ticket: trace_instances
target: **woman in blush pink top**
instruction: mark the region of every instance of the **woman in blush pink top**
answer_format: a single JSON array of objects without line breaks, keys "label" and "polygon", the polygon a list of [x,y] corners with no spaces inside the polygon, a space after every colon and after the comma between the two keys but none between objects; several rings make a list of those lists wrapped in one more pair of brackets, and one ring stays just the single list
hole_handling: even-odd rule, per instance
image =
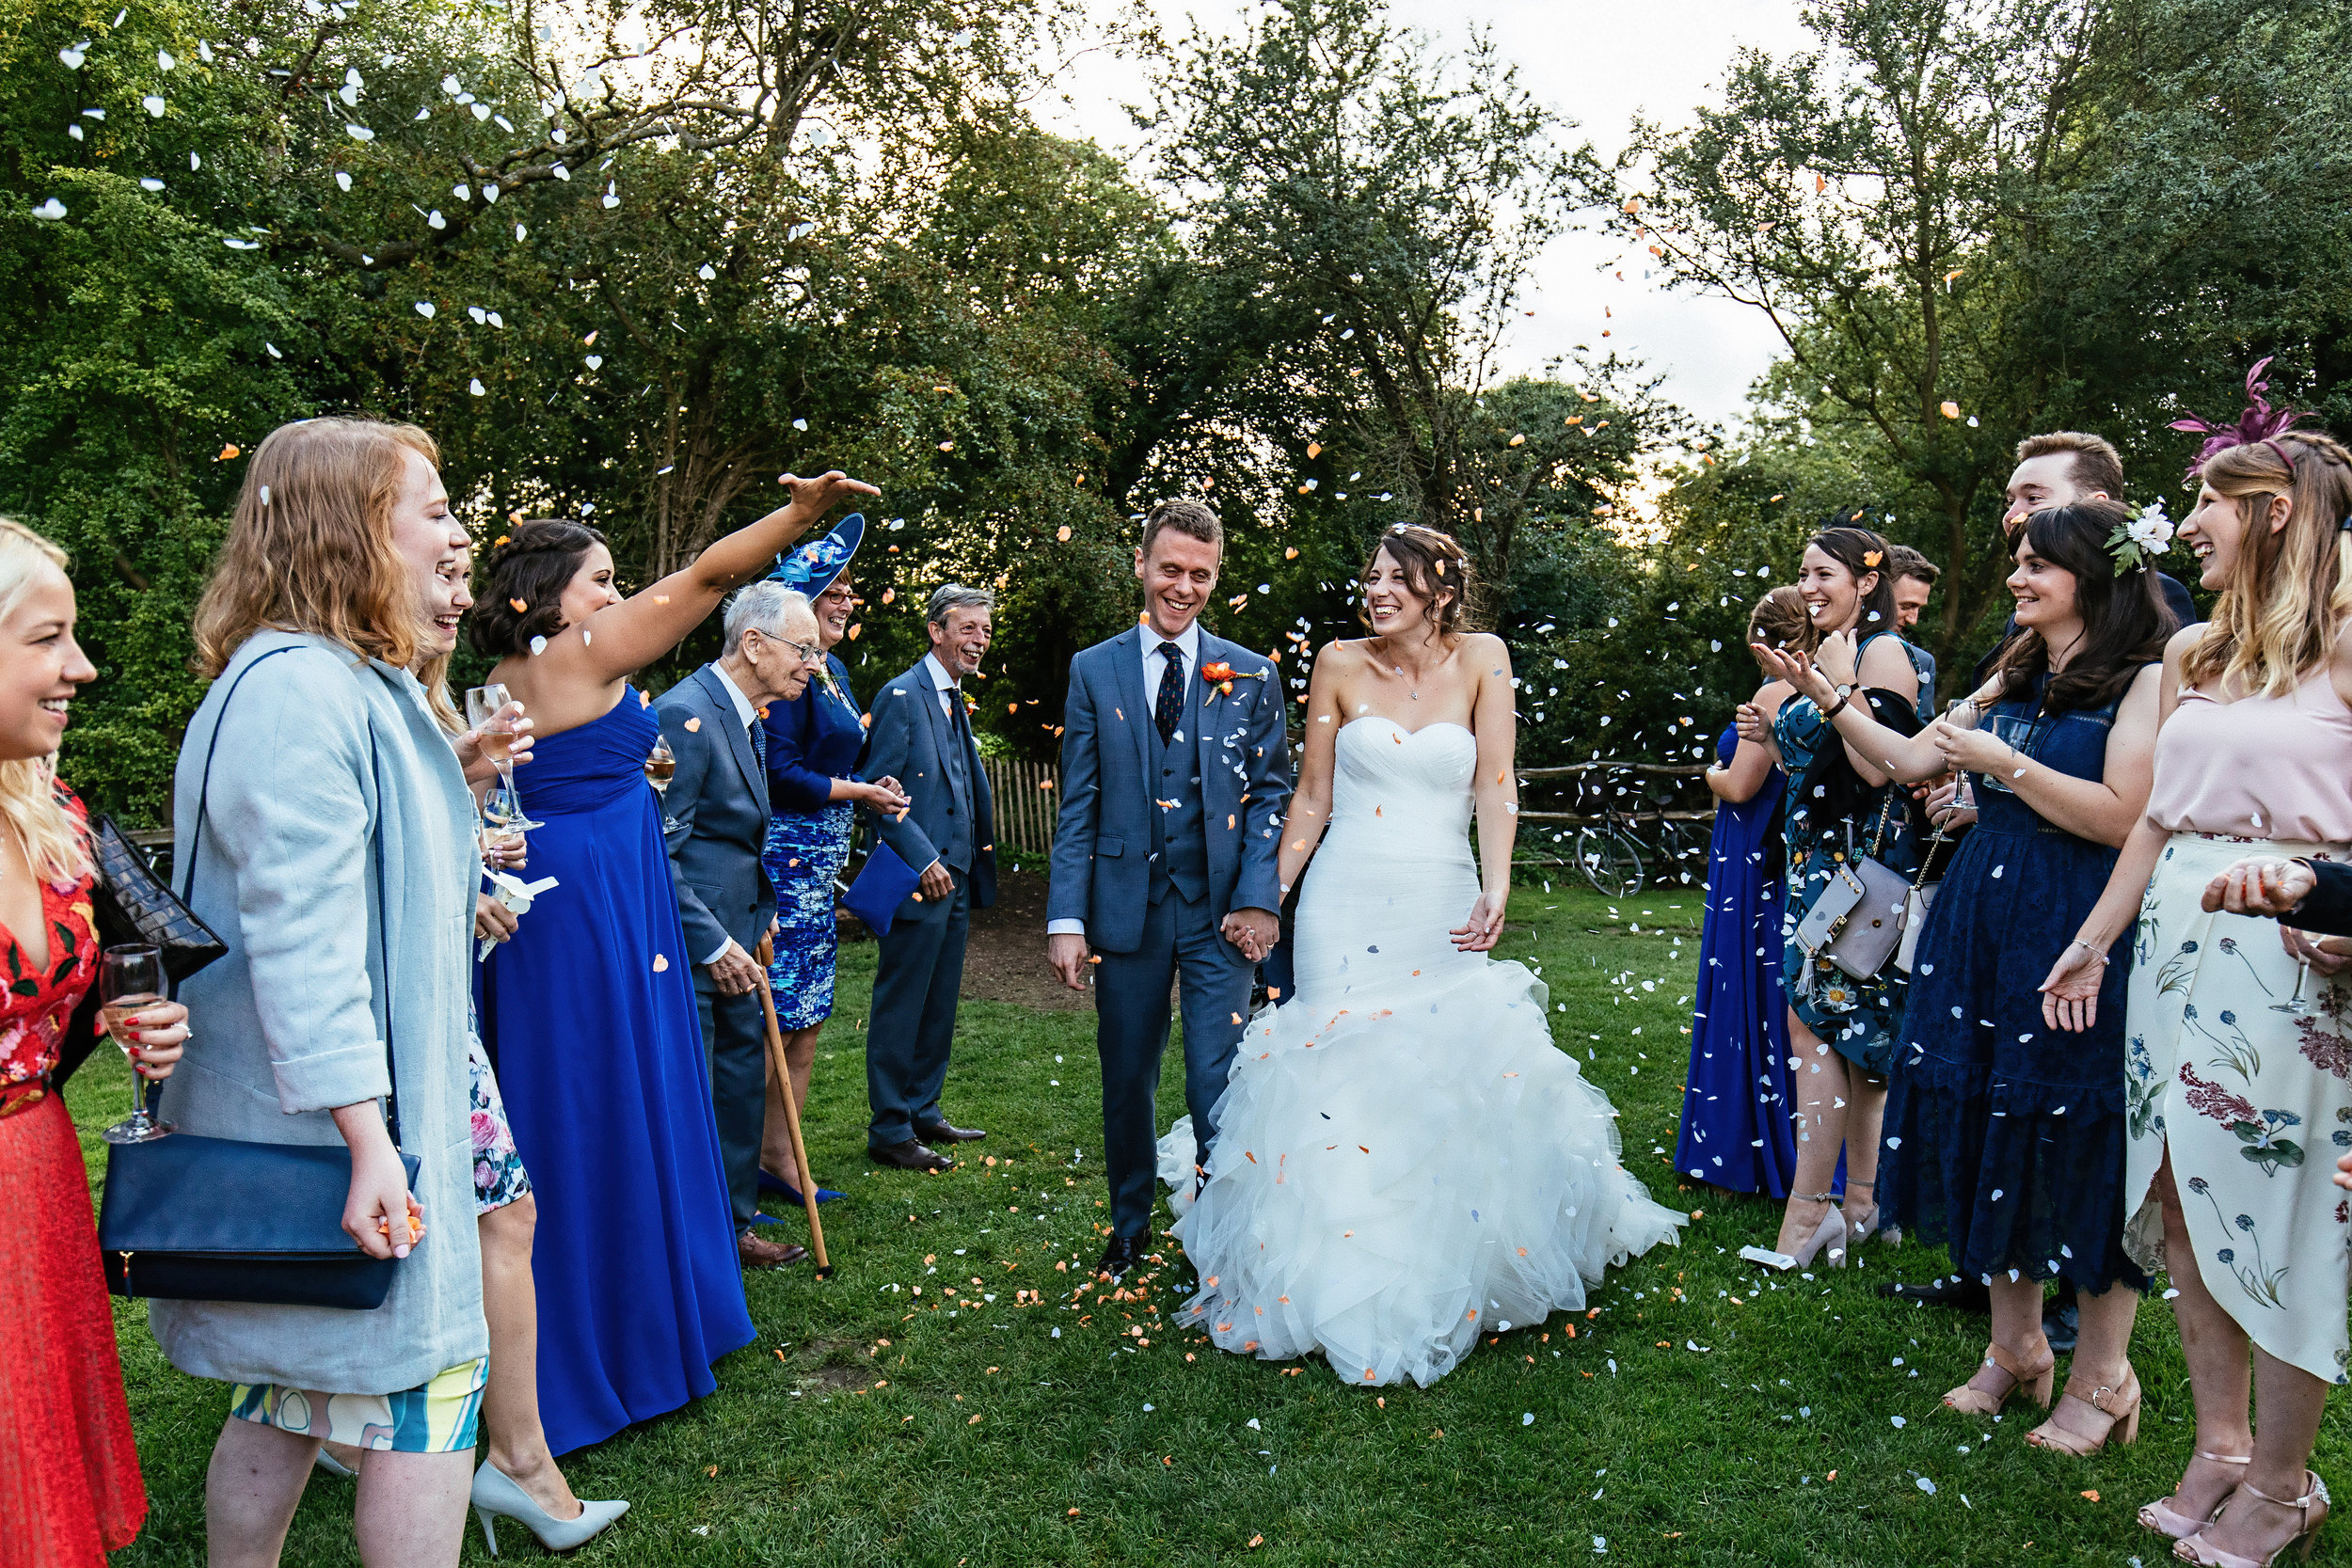
[{"label": "woman in blush pink top", "polygon": [[[2352,983],[2301,934],[2259,918],[2201,909],[2206,882],[2248,854],[2352,860],[2352,453],[2327,436],[2270,425],[2204,457],[2199,503],[2180,532],[2202,562],[2202,585],[2222,591],[2211,622],[2183,629],[2167,645],[2152,792],[2146,816],[2126,842],[2106,892],[2044,984],[2044,1016],[2055,1028],[2083,1029],[2092,1019],[2109,943],[2133,930],[2125,1033],[2126,1247],[2145,1269],[2168,1268],[2198,1414],[2193,1455],[2172,1495],[2140,1510],[2143,1526],[2174,1538],[2176,1557],[2225,1568],[2265,1563],[2315,1533],[2328,1510],[2326,1486],[2307,1467],[2328,1386],[2347,1381],[2346,1309],[2352,1212],[2328,1180],[2333,1154],[2352,1142]],[[2249,1341],[2261,1433],[2249,1418]]]}]

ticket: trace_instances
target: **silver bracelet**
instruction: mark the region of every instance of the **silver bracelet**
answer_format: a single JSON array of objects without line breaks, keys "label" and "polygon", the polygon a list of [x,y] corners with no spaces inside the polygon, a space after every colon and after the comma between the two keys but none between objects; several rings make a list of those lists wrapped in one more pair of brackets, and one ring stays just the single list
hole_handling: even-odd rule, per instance
[{"label": "silver bracelet", "polygon": [[2080,939],[2076,939],[2068,944],[2069,948],[2081,947],[2093,953],[2103,966],[2109,964],[2110,960],[2106,955],[2091,944]]}]

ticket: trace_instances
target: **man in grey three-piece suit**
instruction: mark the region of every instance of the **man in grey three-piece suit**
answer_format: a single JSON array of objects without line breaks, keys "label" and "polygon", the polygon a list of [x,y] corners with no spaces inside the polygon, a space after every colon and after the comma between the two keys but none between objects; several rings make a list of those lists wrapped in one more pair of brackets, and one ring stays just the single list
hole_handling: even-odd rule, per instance
[{"label": "man in grey three-piece suit", "polygon": [[765,1014],[758,994],[767,975],[751,953],[773,929],[777,894],[761,863],[770,812],[760,718],[771,702],[798,697],[820,657],[815,613],[806,597],[772,580],[740,589],[724,610],[725,654],[665,692],[654,705],[676,766],[663,802],[665,836],[690,956],[694,956],[697,1007],[739,1258],[746,1267],[772,1267],[801,1260],[804,1248],[763,1240],[753,1230],[765,1101]]},{"label": "man in grey three-piece suit", "polygon": [[951,1050],[971,908],[992,906],[996,896],[992,795],[971,727],[961,682],[977,672],[990,643],[994,598],[987,592],[950,582],[932,593],[926,625],[932,650],[915,666],[884,685],[873,700],[861,777],[871,781],[894,776],[912,801],[906,812],[876,818],[876,834],[922,879],[916,891],[902,901],[881,945],[866,1049],[870,1116],[867,1150],[875,1162],[905,1169],[947,1169],[955,1163],[930,1145],[977,1140],[986,1132],[949,1124],[939,1103]]},{"label": "man in grey three-piece suit", "polygon": [[1153,508],[1134,566],[1147,596],[1143,623],[1079,654],[1070,667],[1048,913],[1048,958],[1066,986],[1083,990],[1092,945],[1112,1236],[1098,1269],[1116,1279],[1139,1260],[1149,1230],[1156,1161],[1155,1091],[1168,1030],[1170,984],[1180,984],[1187,1101],[1203,1169],[1215,1136],[1214,1116],[1249,1006],[1254,969],[1278,940],[1278,839],[1291,790],[1282,691],[1268,659],[1200,630],[1196,618],[1215,594],[1223,540],[1220,521],[1205,504],[1181,499]]}]

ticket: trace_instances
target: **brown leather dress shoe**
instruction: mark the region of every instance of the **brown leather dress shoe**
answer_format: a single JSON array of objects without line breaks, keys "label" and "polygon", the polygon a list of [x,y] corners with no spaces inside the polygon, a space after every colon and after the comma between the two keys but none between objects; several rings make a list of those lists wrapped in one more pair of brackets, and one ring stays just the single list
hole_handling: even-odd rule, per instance
[{"label": "brown leather dress shoe", "polygon": [[943,1121],[931,1124],[917,1124],[914,1129],[917,1137],[931,1143],[945,1142],[955,1143],[980,1141],[988,1135],[984,1130],[959,1128]]},{"label": "brown leather dress shoe", "polygon": [[806,1249],[796,1243],[778,1243],[768,1242],[748,1229],[738,1236],[739,1259],[745,1269],[785,1267],[807,1258]]},{"label": "brown leather dress shoe", "polygon": [[868,1148],[868,1158],[878,1164],[904,1170],[920,1171],[943,1171],[954,1168],[956,1161],[927,1147],[921,1142],[911,1138],[898,1144]]}]

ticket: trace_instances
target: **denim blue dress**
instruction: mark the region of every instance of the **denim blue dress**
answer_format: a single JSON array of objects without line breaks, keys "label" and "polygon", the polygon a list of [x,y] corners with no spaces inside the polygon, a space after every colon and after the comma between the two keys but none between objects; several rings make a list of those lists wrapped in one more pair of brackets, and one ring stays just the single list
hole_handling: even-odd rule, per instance
[{"label": "denim blue dress", "polygon": [[[2093,1294],[2120,1280],[2144,1291],[2149,1282],[2122,1248],[2126,1136],[2124,1077],[2125,988],[2133,946],[2129,930],[2110,949],[2092,1029],[2075,1035],[2044,1024],[2039,988],[2103,892],[2119,852],[2047,823],[2015,794],[1989,787],[1977,779],[1978,823],[1958,849],[1920,934],[1899,1060],[1886,1114],[1880,1192],[1889,1220],[1947,1246],[1956,1270],[1966,1276],[2065,1277]],[[2037,720],[2023,751],[2054,770],[2089,781],[2101,778],[2116,705],[2042,716],[2038,698],[1997,704],[1989,713]]]}]

